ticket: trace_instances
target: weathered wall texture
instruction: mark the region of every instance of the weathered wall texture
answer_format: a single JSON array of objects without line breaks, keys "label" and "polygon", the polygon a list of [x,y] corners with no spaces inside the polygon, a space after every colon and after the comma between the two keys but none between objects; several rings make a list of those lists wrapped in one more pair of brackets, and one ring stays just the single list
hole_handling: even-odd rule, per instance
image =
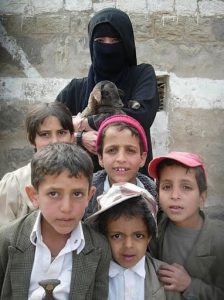
[{"label": "weathered wall texture", "polygon": [[209,179],[209,194],[208,205],[223,204],[224,186],[222,182],[224,177],[224,100],[224,75],[223,71],[224,51],[224,1],[218,0],[131,0],[127,1],[77,0],[0,0],[0,144],[0,177],[6,172],[17,168],[25,164],[32,155],[32,148],[28,145],[24,131],[24,119],[28,105],[37,101],[53,101],[58,93],[71,78],[87,75],[90,60],[88,46],[87,25],[90,18],[95,12],[104,7],[117,7],[127,12],[132,20],[134,28],[137,48],[138,62],[149,62],[154,66],[158,75],[167,74],[167,93],[163,111],[158,113],[152,129],[154,154],[161,154],[174,149],[179,150],[192,151],[202,155],[207,166]]}]

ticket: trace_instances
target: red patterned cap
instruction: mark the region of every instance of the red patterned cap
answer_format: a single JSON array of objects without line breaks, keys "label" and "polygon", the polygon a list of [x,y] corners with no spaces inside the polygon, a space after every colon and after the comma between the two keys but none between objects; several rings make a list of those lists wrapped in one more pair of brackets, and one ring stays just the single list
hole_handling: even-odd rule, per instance
[{"label": "red patterned cap", "polygon": [[135,128],[138,131],[140,139],[142,140],[143,144],[144,152],[148,152],[148,147],[146,134],[144,129],[139,122],[135,119],[127,115],[122,114],[120,115],[114,115],[109,117],[102,122],[98,130],[98,133],[96,141],[96,145],[97,151],[102,137],[102,132],[104,128],[110,124],[120,122],[128,124]]}]

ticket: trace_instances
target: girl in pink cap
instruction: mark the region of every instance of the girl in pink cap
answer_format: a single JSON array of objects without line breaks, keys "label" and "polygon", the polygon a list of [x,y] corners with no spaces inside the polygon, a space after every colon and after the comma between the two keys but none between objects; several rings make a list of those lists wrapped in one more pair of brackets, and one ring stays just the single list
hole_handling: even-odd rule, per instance
[{"label": "girl in pink cap", "polygon": [[93,184],[98,189],[90,202],[85,215],[85,218],[97,210],[97,196],[107,192],[112,184],[120,182],[129,182],[146,189],[154,196],[156,196],[155,182],[147,176],[139,172],[139,169],[144,166],[147,157],[148,147],[145,131],[138,121],[131,117],[126,115],[113,115],[102,122],[98,132],[96,144],[99,162],[99,163],[103,169],[95,173],[93,179]]},{"label": "girl in pink cap", "polygon": [[[157,180],[159,195],[159,202],[164,214],[160,221],[158,239],[156,243],[150,246],[154,256],[167,263],[160,267],[159,274],[160,279],[164,284],[164,288],[170,293],[167,293],[167,299],[173,300],[182,299],[188,299],[219,300],[224,299],[224,263],[223,259],[224,247],[224,224],[222,221],[209,219],[202,211],[207,195],[207,182],[205,169],[202,161],[198,155],[192,153],[182,152],[172,152],[166,155],[158,157],[151,161],[148,168],[149,174]],[[174,294],[176,291],[181,292],[181,296]]]}]

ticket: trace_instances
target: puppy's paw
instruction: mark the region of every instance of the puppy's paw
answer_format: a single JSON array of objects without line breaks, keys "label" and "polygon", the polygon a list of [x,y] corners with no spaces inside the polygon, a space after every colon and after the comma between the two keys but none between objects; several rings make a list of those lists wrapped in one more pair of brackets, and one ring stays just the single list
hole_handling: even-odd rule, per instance
[{"label": "puppy's paw", "polygon": [[134,110],[138,110],[139,109],[141,105],[138,101],[134,100],[129,100],[128,103],[128,107],[134,109]]}]

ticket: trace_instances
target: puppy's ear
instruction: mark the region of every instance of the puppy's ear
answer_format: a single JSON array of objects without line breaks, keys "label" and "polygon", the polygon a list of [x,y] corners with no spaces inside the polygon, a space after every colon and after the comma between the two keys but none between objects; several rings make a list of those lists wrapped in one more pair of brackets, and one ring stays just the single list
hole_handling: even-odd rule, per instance
[{"label": "puppy's ear", "polygon": [[98,103],[101,103],[101,91],[98,89],[94,89],[92,92],[93,97],[95,98]]}]

